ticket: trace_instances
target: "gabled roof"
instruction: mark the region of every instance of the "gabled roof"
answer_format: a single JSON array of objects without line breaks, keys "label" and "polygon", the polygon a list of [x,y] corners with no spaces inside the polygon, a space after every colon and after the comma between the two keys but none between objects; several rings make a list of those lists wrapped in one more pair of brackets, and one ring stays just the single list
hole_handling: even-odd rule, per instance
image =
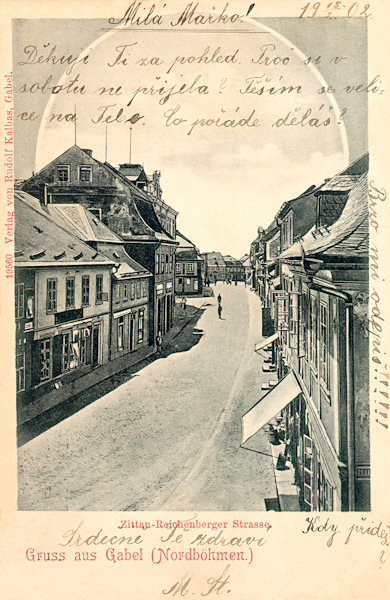
[{"label": "gabled roof", "polygon": [[294,204],[306,198],[309,202],[311,199],[313,203],[316,203],[316,200],[313,195],[316,190],[316,186],[312,185],[300,195],[294,198],[284,202],[278,211],[273,222],[271,224],[266,231],[268,235],[271,231],[268,231],[274,223],[274,228],[277,227],[277,219],[283,218],[289,210],[294,208]]},{"label": "gabled roof", "polygon": [[138,275],[151,275],[149,271],[128,255],[125,251],[122,240],[117,244],[98,242],[97,244],[97,248],[100,253],[105,255],[108,258],[115,261],[117,269],[114,273],[114,277],[118,279]]},{"label": "gabled roof", "polygon": [[50,216],[48,211],[42,207],[37,199],[24,192],[15,190],[14,195],[16,220],[15,231],[15,261],[18,266],[42,266],[75,265],[101,265],[109,267],[114,266],[114,262],[92,248],[54,221]]},{"label": "gabled roof", "polygon": [[225,267],[225,263],[221,253],[219,252],[206,252],[205,254],[207,262],[207,265],[211,267]]},{"label": "gabled roof", "polygon": [[187,260],[193,260],[191,261],[201,260],[195,249],[196,248],[189,248],[191,247],[184,248],[180,248],[180,245],[179,247],[176,251],[176,262],[180,261],[179,262]]},{"label": "gabled roof", "polygon": [[[64,162],[66,165],[67,155],[70,151],[74,150],[86,156],[86,164],[95,163],[104,169],[112,176],[118,179],[130,192],[131,197],[134,201],[135,206],[140,217],[153,233],[158,240],[165,241],[174,241],[172,237],[162,227],[155,213],[152,200],[147,193],[134,184],[116,168],[106,162],[102,162],[92,156],[91,152],[81,148],[75,144],[60,155],[54,159],[39,172],[28,179],[24,182],[23,187],[28,186],[30,182],[40,174],[44,170],[48,168],[55,163],[59,163]],[[73,183],[69,183],[70,188]]]},{"label": "gabled roof", "polygon": [[183,234],[180,231],[176,230],[176,239],[179,243],[178,250],[182,248],[195,248],[195,249],[198,253],[199,251],[193,242]]},{"label": "gabled roof", "polygon": [[343,212],[337,221],[331,226],[317,230],[313,228],[306,234],[300,242],[296,242],[292,246],[281,253],[280,258],[298,258],[304,256],[316,256],[320,254],[331,256],[351,257],[368,256],[369,240],[368,207],[368,192],[367,175],[362,175],[350,191]]},{"label": "gabled roof", "polygon": [[230,255],[224,255],[223,258],[227,266],[233,266],[231,265],[243,267],[242,266],[241,262]]}]

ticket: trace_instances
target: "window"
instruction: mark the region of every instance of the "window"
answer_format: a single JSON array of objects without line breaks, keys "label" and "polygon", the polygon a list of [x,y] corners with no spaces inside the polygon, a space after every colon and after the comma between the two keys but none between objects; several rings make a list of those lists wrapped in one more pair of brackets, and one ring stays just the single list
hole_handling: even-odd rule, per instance
[{"label": "window", "polygon": [[140,298],[141,296],[141,282],[139,281],[137,281],[137,298]]},{"label": "window", "polygon": [[92,182],[92,167],[90,166],[79,166],[79,181],[87,183]]},{"label": "window", "polygon": [[71,332],[66,333],[62,334],[61,358],[61,372],[66,372],[71,368],[71,364],[73,360],[73,355],[71,341]]},{"label": "window", "polygon": [[144,310],[140,310],[139,312],[138,321],[138,342],[142,342],[144,338]]},{"label": "window", "polygon": [[123,288],[123,298],[124,300],[128,300],[128,284],[126,283],[124,283]]},{"label": "window", "polygon": [[98,274],[97,276],[96,274],[96,299],[95,303],[100,305],[103,301],[103,276],[102,274]]},{"label": "window", "polygon": [[311,362],[314,367],[317,368],[317,321],[316,298],[311,296],[311,323],[310,356]]},{"label": "window", "polygon": [[324,384],[328,387],[328,309],[327,305],[321,302],[320,307],[320,315],[319,348],[319,357],[320,377]]},{"label": "window", "polygon": [[177,274],[181,274],[182,270],[182,263],[180,263],[176,262],[176,272]]},{"label": "window", "polygon": [[187,263],[186,267],[187,271],[187,273],[192,274],[194,271],[194,264],[192,263]]},{"label": "window", "polygon": [[313,455],[313,448],[312,441],[310,437],[304,434],[304,498],[304,502],[311,510],[313,501],[312,498],[313,476],[313,467],[312,463]]},{"label": "window", "polygon": [[147,297],[148,295],[148,280],[146,279],[144,279],[142,283],[142,295],[143,297]]},{"label": "window", "polygon": [[135,298],[135,283],[131,283],[131,299],[134,300]]},{"label": "window", "polygon": [[73,277],[67,277],[66,280],[66,308],[74,308],[75,304],[75,278]]},{"label": "window", "polygon": [[165,270],[165,255],[163,252],[160,256],[161,260],[161,274],[164,274]]},{"label": "window", "polygon": [[87,275],[83,275],[82,278],[82,306],[87,306],[89,305],[90,297],[90,277]]},{"label": "window", "polygon": [[155,254],[155,273],[156,275],[159,274],[159,254],[157,251]]},{"label": "window", "polygon": [[70,181],[70,167],[69,165],[67,166],[57,166],[57,178],[59,182],[61,182],[65,183]]},{"label": "window", "polygon": [[51,342],[50,338],[40,340],[40,380],[42,381],[46,380],[50,378],[50,373],[51,351]]},{"label": "window", "polygon": [[49,278],[47,281],[47,290],[46,301],[47,313],[51,313],[56,311],[57,305],[57,279],[53,278]]},{"label": "window", "polygon": [[16,284],[15,287],[15,317],[16,319],[21,318],[23,318],[24,314],[24,284]]},{"label": "window", "polygon": [[33,318],[34,314],[34,291],[32,290],[26,290],[26,296],[25,300],[26,306],[26,313],[25,315],[27,319],[32,318]]},{"label": "window", "polygon": [[114,294],[114,299],[115,303],[119,303],[120,301],[120,291],[121,287],[120,283],[118,283],[114,286],[113,290]]},{"label": "window", "polygon": [[25,388],[25,354],[23,353],[21,354],[17,354],[16,357],[16,391],[19,392],[24,390]]},{"label": "window", "polygon": [[124,318],[123,316],[118,318],[117,323],[118,328],[117,335],[117,346],[118,350],[122,350],[124,346]]},{"label": "window", "polygon": [[86,328],[79,329],[79,352],[80,354],[79,359],[80,365],[84,365],[92,363],[91,362],[91,327]]}]

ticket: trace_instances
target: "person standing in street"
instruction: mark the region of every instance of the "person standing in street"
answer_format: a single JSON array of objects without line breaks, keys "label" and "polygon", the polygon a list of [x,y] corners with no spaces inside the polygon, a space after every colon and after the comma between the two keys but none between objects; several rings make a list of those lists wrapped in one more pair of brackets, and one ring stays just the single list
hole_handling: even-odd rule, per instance
[{"label": "person standing in street", "polygon": [[222,311],[222,306],[219,302],[218,307],[218,315],[219,319],[221,319]]},{"label": "person standing in street", "polygon": [[218,302],[218,305],[221,305],[221,296],[219,293],[217,298]]},{"label": "person standing in street", "polygon": [[157,336],[156,339],[157,350],[158,354],[161,354],[162,350],[162,336],[161,331],[159,331]]}]

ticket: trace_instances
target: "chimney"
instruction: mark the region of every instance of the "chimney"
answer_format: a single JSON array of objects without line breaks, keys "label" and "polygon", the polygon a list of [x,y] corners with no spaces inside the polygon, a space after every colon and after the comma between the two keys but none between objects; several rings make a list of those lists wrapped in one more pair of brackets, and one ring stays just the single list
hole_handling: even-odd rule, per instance
[{"label": "chimney", "polygon": [[92,149],[83,149],[83,153],[84,151],[88,156],[92,157]]}]

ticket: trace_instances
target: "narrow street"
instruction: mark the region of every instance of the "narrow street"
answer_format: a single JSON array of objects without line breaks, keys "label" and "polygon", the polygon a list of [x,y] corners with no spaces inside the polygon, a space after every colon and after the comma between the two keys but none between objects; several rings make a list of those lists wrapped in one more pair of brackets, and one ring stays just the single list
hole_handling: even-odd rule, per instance
[{"label": "narrow street", "polygon": [[[254,343],[260,340],[260,300],[241,283],[236,286],[219,283],[214,288],[215,297],[188,299],[188,305],[203,307],[203,311],[198,321],[187,326],[178,336],[190,335],[200,339],[189,350],[166,353],[146,366],[123,384],[19,448],[19,510],[265,510],[265,499],[275,499],[276,491],[270,446],[265,433],[261,430],[247,444],[254,452],[240,448],[241,432],[241,417],[261,396],[262,358],[254,352]],[[222,320],[218,319],[216,298],[219,292],[222,297]]]}]

